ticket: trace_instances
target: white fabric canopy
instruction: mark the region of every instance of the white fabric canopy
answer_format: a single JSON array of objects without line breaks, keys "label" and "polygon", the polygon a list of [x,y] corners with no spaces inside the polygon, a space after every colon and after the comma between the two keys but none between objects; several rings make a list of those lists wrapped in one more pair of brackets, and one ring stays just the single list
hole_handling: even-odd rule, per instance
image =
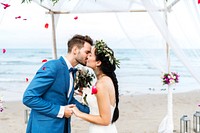
[{"label": "white fabric canopy", "polygon": [[[48,0],[44,0],[41,4],[40,0],[32,0],[44,8],[52,12],[54,16],[55,26],[59,25],[59,18],[60,14],[83,13],[104,13],[108,12],[113,14],[103,14],[106,15],[112,15],[116,22],[120,28],[123,37],[126,38],[125,43],[130,43],[132,47],[136,49],[151,63],[153,67],[156,67],[158,71],[154,73],[158,75],[158,79],[161,80],[160,77],[161,73],[164,72],[176,71],[176,69],[172,69],[173,64],[170,64],[170,60],[175,60],[169,57],[171,54],[175,54],[177,58],[177,62],[178,62],[189,72],[182,71],[178,72],[181,76],[180,78],[188,76],[188,72],[195,79],[197,83],[200,83],[200,73],[199,69],[200,65],[200,55],[198,50],[193,48],[200,48],[200,7],[197,2],[197,0],[167,0],[166,5],[164,0],[59,0],[59,2],[54,5]],[[173,114],[172,89],[169,85],[168,89],[168,93],[167,114],[164,118],[160,125],[159,133],[172,133],[174,128],[173,125]],[[141,25],[139,24],[144,21],[151,26]],[[158,81],[160,83],[154,83],[160,87],[161,87],[162,83]],[[152,48],[160,51],[158,52],[152,52]],[[195,57],[192,63],[190,58],[191,56]],[[134,30],[138,27],[142,28],[138,31]],[[188,49],[193,52],[188,53],[187,50]],[[105,37],[101,32],[99,34]],[[145,16],[140,18],[137,16]],[[105,21],[103,17],[101,21]],[[73,31],[68,30],[69,33]],[[139,32],[142,36],[137,33]],[[105,20],[108,22],[110,20]],[[112,42],[113,40],[109,40]],[[150,42],[152,43],[145,43]]]},{"label": "white fabric canopy", "polygon": [[144,7],[142,5],[140,0],[101,0],[59,0],[55,5],[51,2],[48,0],[44,0],[41,4],[40,0],[33,0],[33,1],[46,8],[56,12],[60,12],[77,13],[88,13],[107,12],[127,12],[134,9],[144,9]]},{"label": "white fabric canopy", "polygon": [[[195,78],[198,83],[200,83],[200,73],[199,68],[200,64],[197,62],[195,64],[191,64],[190,59],[188,53],[183,49],[188,48],[192,49],[200,44],[199,34],[200,10],[199,6],[195,0],[187,1],[189,0],[168,0],[167,4],[166,2],[161,0],[60,0],[57,4],[53,5],[49,0],[44,0],[41,4],[39,0],[32,0],[35,2],[49,10],[54,11],[55,14],[64,13],[68,14],[73,13],[99,13],[112,12],[115,16],[119,26],[124,35],[127,39],[129,43],[141,53],[147,59],[151,62],[154,67],[158,68],[158,73],[175,71],[177,70],[171,70],[170,57],[171,52],[177,56],[179,62],[183,64],[191,75]],[[143,33],[143,36],[147,36],[146,40],[155,40],[155,44],[141,43],[142,41],[138,39],[137,33],[134,33],[134,22],[131,20],[123,17],[124,14],[121,14],[121,12],[147,12],[150,16],[148,22],[153,24],[151,28],[155,31],[154,32],[153,36],[148,36],[147,32],[149,27],[147,27],[145,31],[145,26],[141,27],[141,33]],[[168,85],[168,93],[167,114],[161,123],[158,132],[161,133],[172,133],[174,128],[173,121],[173,111],[172,92],[172,88]],[[178,5],[182,5],[182,9],[184,6],[185,15],[190,14],[192,19],[190,26],[184,21],[183,17],[179,18],[183,13],[178,12]],[[149,49],[152,47],[164,52],[159,52],[159,55]],[[194,49],[193,54],[197,57],[197,61],[200,59],[200,55]],[[197,32],[191,36],[187,31],[193,29],[191,32]],[[135,17],[131,13],[129,17]],[[178,72],[183,76],[185,73]],[[142,19],[138,19],[138,21],[143,21]],[[174,30],[180,28],[180,30]],[[144,13],[139,15],[144,15]]]}]

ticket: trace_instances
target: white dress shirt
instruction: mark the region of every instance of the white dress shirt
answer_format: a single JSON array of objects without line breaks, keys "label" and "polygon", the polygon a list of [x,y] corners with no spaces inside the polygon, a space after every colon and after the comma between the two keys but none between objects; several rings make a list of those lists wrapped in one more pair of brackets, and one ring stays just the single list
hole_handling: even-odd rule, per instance
[{"label": "white dress shirt", "polygon": [[[70,74],[70,81],[69,90],[67,96],[68,97],[69,97],[72,90],[73,84],[73,76],[71,72]],[[65,106],[60,106],[60,109],[58,114],[57,117],[62,118],[63,118],[64,114]],[[70,62],[68,61],[66,57],[62,56],[64,59],[68,67],[69,70],[72,66]]]}]

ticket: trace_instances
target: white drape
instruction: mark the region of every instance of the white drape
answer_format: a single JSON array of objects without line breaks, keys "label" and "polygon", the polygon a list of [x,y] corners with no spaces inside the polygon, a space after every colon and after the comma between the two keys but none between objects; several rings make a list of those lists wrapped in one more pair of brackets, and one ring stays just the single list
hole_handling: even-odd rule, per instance
[{"label": "white drape", "polygon": [[[199,71],[192,65],[191,64],[189,58],[180,46],[180,45],[176,40],[174,34],[172,34],[172,30],[165,24],[165,20],[166,20],[163,16],[163,14],[159,12],[155,12],[155,8],[156,9],[162,8],[162,6],[158,6],[159,4],[159,2],[154,0],[142,0],[144,5],[148,11],[153,20],[163,37],[172,50],[176,55],[178,58],[184,65],[196,80],[200,83],[199,77],[200,75]],[[167,114],[160,124],[158,131],[160,133],[172,133],[174,128],[173,121],[173,109],[172,92],[170,86],[168,88],[168,104],[167,102],[168,107]],[[181,1],[181,4],[188,5],[190,5],[191,1],[190,2],[186,0],[185,1]],[[195,15],[195,12],[193,12],[193,15]],[[198,29],[198,26],[195,27]],[[170,12],[168,15],[170,16]],[[170,24],[170,20],[169,18],[169,22]],[[198,21],[193,21],[196,22]],[[185,21],[187,21],[186,19]],[[170,63],[169,61],[168,63]]]},{"label": "white drape", "polygon": [[[196,81],[196,82],[200,83],[200,73],[199,69],[200,65],[200,55],[198,50],[193,48],[200,48],[200,31],[199,33],[200,25],[200,7],[197,3],[197,0],[181,0],[176,4],[169,9],[164,6],[164,0],[60,0],[57,4],[53,5],[49,0],[44,0],[41,4],[39,1],[41,0],[33,0],[44,7],[53,11],[59,11],[67,13],[86,13],[113,12],[113,14],[103,14],[106,15],[114,15],[117,23],[120,28],[122,34],[121,37],[126,39],[122,40],[129,43],[136,49],[140,52],[143,57],[151,63],[153,67],[157,68],[156,75],[158,75],[158,82],[153,83],[158,87],[162,87],[160,76],[162,72],[168,72],[170,67],[170,71],[176,71],[176,69],[171,69],[172,64],[170,64],[170,60],[167,59],[167,54],[174,54],[177,58],[177,62],[180,62],[180,67],[184,66],[187,70],[187,73],[184,71],[177,72],[181,75],[180,78],[186,76],[191,75]],[[170,85],[168,88],[168,93],[167,113],[160,125],[159,133],[172,133],[174,128],[173,123],[173,108],[172,91]],[[142,10],[146,10],[149,12],[129,12],[137,9]],[[170,53],[166,53],[166,44],[168,44],[170,48]],[[168,0],[167,7],[175,1],[176,0]],[[97,21],[108,21],[110,20],[105,20],[102,16],[102,19]],[[166,18],[163,11],[167,11],[167,18]],[[57,15],[56,21],[58,22],[59,15]],[[99,33],[104,39],[104,34]],[[146,21],[146,26],[144,23],[140,23]],[[136,30],[139,26],[140,30]],[[73,32],[68,29],[68,32]],[[187,51],[189,48],[190,52]],[[189,57],[193,57],[192,59]]]}]

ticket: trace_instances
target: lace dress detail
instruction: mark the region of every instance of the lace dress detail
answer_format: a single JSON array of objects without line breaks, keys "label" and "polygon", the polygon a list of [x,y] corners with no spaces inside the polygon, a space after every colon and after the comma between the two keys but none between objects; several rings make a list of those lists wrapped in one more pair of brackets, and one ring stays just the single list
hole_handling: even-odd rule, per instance
[{"label": "lace dress detail", "polygon": [[[117,131],[116,127],[114,123],[107,126],[98,125],[91,123],[90,124],[89,129],[89,133],[117,133]],[[87,96],[87,100],[90,110],[90,114],[95,115],[99,115],[99,111],[96,97],[95,95],[88,94]],[[110,104],[111,110],[111,116],[113,116],[114,111],[114,107],[111,105]]]}]

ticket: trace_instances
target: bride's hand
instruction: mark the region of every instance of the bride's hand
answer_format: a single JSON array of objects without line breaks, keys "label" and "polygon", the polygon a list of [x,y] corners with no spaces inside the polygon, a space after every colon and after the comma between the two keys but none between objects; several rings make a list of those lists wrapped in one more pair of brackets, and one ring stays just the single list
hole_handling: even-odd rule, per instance
[{"label": "bride's hand", "polygon": [[79,117],[81,113],[81,112],[77,107],[73,107],[72,109],[75,116]]}]

